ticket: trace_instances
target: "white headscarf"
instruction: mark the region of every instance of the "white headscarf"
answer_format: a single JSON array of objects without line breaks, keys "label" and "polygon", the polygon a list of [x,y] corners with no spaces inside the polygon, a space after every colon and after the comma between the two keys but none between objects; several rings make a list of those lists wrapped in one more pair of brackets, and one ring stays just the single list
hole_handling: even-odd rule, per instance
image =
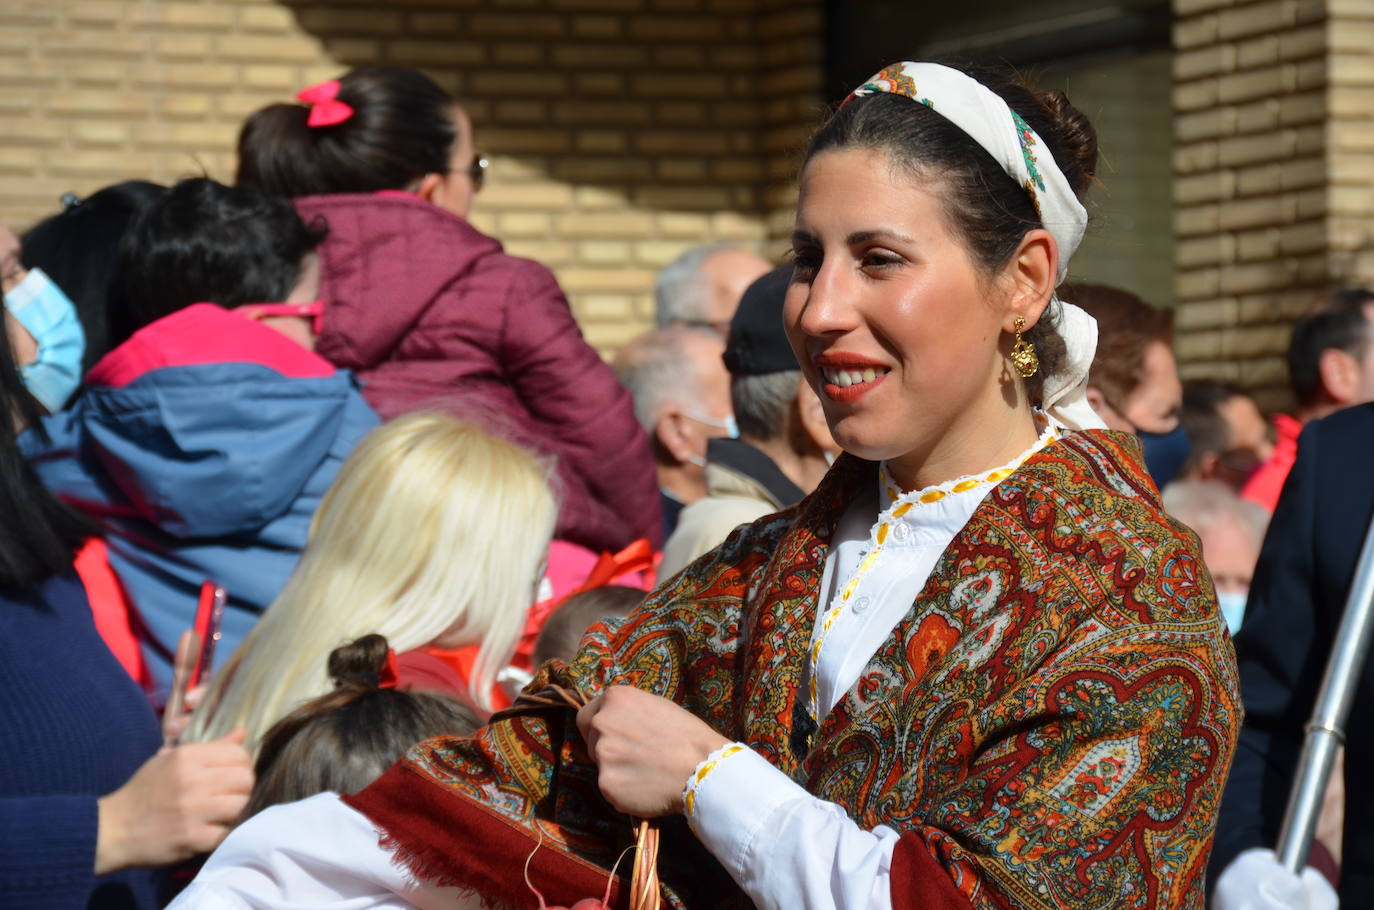
[{"label": "white headscarf", "polygon": [[[1027,190],[1046,230],[1054,237],[1059,254],[1056,285],[1065,279],[1068,262],[1082,239],[1088,216],[1043,141],[998,95],[974,79],[952,68],[930,63],[900,62],[885,68],[854,91],[851,97],[882,93],[902,95],[923,104],[955,125],[992,155],[1010,177]],[[1097,322],[1081,309],[1053,296],[1048,310],[1053,325],[1066,344],[1067,356],[1060,368],[1044,377],[1042,406],[1051,420],[1069,429],[1106,428],[1086,400],[1085,389],[1097,342]]]}]

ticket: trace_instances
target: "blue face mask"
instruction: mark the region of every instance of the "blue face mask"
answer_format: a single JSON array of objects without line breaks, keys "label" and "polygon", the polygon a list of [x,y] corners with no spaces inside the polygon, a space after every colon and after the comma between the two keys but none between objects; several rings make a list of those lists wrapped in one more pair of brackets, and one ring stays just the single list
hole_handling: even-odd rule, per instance
[{"label": "blue face mask", "polygon": [[82,359],[84,354],[85,336],[74,306],[64,293],[39,268],[29,270],[27,277],[4,296],[5,307],[37,342],[37,354],[34,360],[20,367],[20,374],[30,394],[52,414],[60,410],[80,384]]},{"label": "blue face mask", "polygon": [[1169,433],[1152,433],[1137,429],[1137,435],[1142,444],[1146,468],[1157,487],[1161,489],[1175,479],[1190,455],[1191,443],[1181,424]]},{"label": "blue face mask", "polygon": [[1246,607],[1248,595],[1244,592],[1226,591],[1217,591],[1217,597],[1219,610],[1226,622],[1230,634],[1234,636],[1239,630],[1241,626]]}]

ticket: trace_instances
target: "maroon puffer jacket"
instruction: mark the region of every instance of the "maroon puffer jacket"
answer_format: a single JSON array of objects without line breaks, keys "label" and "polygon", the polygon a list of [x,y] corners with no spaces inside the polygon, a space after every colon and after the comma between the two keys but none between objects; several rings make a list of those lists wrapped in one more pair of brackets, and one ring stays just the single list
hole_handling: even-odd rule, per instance
[{"label": "maroon puffer jacket", "polygon": [[338,367],[350,368],[364,381],[363,395],[384,419],[431,406],[483,423],[535,450],[557,456],[561,505],[556,536],[595,550],[617,550],[640,536],[659,543],[661,528],[655,470],[648,439],[634,418],[632,398],[585,340],[551,271],[538,263],[504,254],[500,243],[456,217],[422,200],[398,194],[350,194],[300,198],[295,204],[307,222],[322,216],[330,230],[321,248],[321,295],[326,307],[315,350]]}]

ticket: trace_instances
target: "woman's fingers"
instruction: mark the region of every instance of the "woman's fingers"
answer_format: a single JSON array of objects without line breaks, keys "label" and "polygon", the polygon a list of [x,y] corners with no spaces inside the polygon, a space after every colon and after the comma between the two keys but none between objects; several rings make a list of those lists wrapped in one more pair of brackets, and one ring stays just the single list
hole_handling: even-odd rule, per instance
[{"label": "woman's fingers", "polygon": [[242,746],[243,731],[237,731],[219,740],[164,749],[148,760],[120,789],[100,799],[95,871],[99,874],[135,865],[164,865],[214,847],[240,815],[254,785],[251,758]]},{"label": "woman's fingers", "polygon": [[679,811],[682,787],[698,763],[716,748],[728,742],[698,718],[671,701],[632,687],[614,686],[579,711],[576,723],[598,768],[599,786],[606,797],[617,810],[642,817],[655,817]]},{"label": "woman's fingers", "polygon": [[185,701],[186,694],[186,682],[189,677],[191,665],[194,661],[194,651],[198,650],[194,643],[197,638],[193,630],[188,629],[180,636],[173,663],[173,678],[168,700],[164,708],[162,719],[162,729],[164,746],[175,745],[188,723],[187,712],[189,708]]},{"label": "woman's fingers", "polygon": [[577,711],[576,724],[587,747],[587,750],[593,761],[597,761],[596,742],[599,737],[597,733],[593,728],[593,720],[602,707],[603,698],[598,695]]}]

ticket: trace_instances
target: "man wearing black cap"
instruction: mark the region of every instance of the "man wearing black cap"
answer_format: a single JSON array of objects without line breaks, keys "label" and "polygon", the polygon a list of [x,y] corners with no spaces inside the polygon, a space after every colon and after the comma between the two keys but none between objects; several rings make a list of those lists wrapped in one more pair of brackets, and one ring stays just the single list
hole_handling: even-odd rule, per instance
[{"label": "man wearing black cap", "polygon": [[676,530],[667,542],[659,574],[665,578],[724,541],[734,528],[797,502],[820,482],[836,449],[817,396],[804,379],[784,331],[782,317],[784,298],[793,271],[790,264],[775,269],[753,283],[745,292],[731,323],[723,360],[731,376],[731,400],[740,435],[738,439],[712,439],[707,445],[707,496],[683,510]]}]

